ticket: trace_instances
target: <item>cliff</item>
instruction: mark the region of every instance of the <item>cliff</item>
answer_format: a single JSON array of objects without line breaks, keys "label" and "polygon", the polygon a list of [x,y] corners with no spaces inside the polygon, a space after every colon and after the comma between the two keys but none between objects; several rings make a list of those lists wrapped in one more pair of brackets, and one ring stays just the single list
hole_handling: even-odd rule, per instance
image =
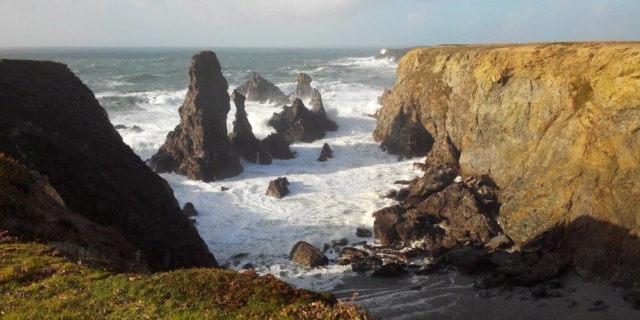
[{"label": "cliff", "polygon": [[[464,179],[473,176],[499,188],[497,192],[500,206],[496,219],[505,233],[519,245],[535,242],[564,253],[569,262],[593,275],[628,283],[640,280],[640,213],[640,87],[640,43],[559,43],[541,44],[481,46],[443,46],[411,50],[399,63],[397,82],[379,113],[374,139],[383,143],[391,151],[402,153],[410,142],[402,133],[403,128],[424,127],[423,139],[434,138],[435,144],[447,138],[459,152],[459,173]],[[428,151],[413,155],[425,156]]]},{"label": "cliff", "polygon": [[[11,190],[18,190],[26,200],[34,194],[39,202],[26,201],[24,205],[13,205],[5,200],[0,204],[2,225],[15,236],[26,237],[26,231],[33,232],[29,236],[48,242],[65,241],[86,251],[97,251],[108,258],[112,252],[119,252],[120,257],[113,257],[112,262],[123,261],[157,271],[198,266],[203,267],[217,266],[216,261],[195,229],[181,211],[169,185],[149,168],[123,141],[109,121],[106,111],[101,107],[91,91],[63,64],[51,62],[0,60],[0,152],[15,160],[22,166],[38,173],[17,184],[10,181]],[[88,240],[83,237],[92,230],[98,230],[95,234],[99,241]],[[39,176],[46,176],[48,183],[40,183],[43,187],[37,187],[37,181],[45,181]],[[60,228],[49,227],[46,223],[58,223]],[[15,164],[7,168],[17,168]]]}]

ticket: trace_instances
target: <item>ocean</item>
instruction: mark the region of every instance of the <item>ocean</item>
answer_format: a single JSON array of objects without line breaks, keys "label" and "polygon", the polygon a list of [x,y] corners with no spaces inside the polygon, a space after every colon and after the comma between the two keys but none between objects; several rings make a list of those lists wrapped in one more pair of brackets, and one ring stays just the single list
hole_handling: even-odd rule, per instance
[{"label": "ocean", "polygon": [[[393,181],[416,176],[408,160],[402,161],[381,151],[372,139],[375,121],[370,115],[380,108],[377,98],[385,88],[391,88],[395,81],[396,62],[373,59],[380,49],[233,49],[229,48],[157,49],[136,49],[20,49],[0,51],[0,57],[59,61],[66,64],[94,93],[99,102],[107,111],[113,125],[122,125],[128,128],[118,130],[124,141],[144,160],[150,158],[164,142],[166,136],[179,122],[178,109],[184,100],[189,82],[188,70],[191,56],[203,49],[216,52],[229,86],[229,92],[241,85],[255,72],[276,85],[287,94],[295,90],[297,73],[304,72],[313,78],[312,86],[320,90],[328,115],[339,124],[338,132],[329,132],[324,139],[311,143],[296,143],[290,147],[298,155],[293,160],[275,160],[272,165],[265,166],[243,162],[244,171],[240,176],[211,183],[190,180],[177,174],[161,174],[171,185],[180,204],[192,202],[200,213],[196,218],[196,227],[220,264],[238,271],[249,264],[262,273],[271,273],[298,287],[328,291],[348,277],[356,276],[349,267],[332,264],[328,268],[308,269],[292,264],[288,258],[291,249],[297,241],[304,240],[322,249],[324,243],[346,238],[350,243],[375,240],[356,238],[356,228],[372,229],[374,211],[393,202],[381,196],[393,186]],[[260,139],[275,131],[266,124],[272,114],[282,109],[268,104],[247,102],[246,110],[255,134]],[[291,194],[280,200],[265,195],[269,181],[285,175],[290,182]],[[335,157],[326,162],[315,162],[325,141],[332,147]],[[227,121],[230,132],[235,113],[233,104]],[[130,130],[134,126],[140,127],[143,131]]]}]

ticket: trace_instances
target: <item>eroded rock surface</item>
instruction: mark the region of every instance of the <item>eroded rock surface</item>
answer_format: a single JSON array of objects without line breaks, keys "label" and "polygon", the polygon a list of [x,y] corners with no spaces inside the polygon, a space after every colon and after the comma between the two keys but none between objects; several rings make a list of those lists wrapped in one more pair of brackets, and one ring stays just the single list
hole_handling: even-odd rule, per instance
[{"label": "eroded rock surface", "polygon": [[269,121],[269,125],[276,129],[276,132],[284,136],[288,143],[293,143],[294,141],[311,142],[321,139],[325,136],[327,126],[327,122],[333,122],[326,118],[326,113],[324,117],[318,113],[313,112],[307,109],[301,99],[295,99],[291,106],[284,106],[282,113],[274,113],[272,117]]},{"label": "eroded rock surface", "polygon": [[234,102],[236,108],[235,119],[233,123],[233,130],[229,137],[231,145],[237,154],[241,154],[244,159],[252,163],[258,163],[264,165],[268,165],[272,163],[272,158],[268,150],[261,141],[257,139],[253,133],[251,125],[249,122],[245,108],[245,97],[236,90],[234,90],[231,97]]},{"label": "eroded rock surface", "polygon": [[230,107],[227,81],[222,74],[221,66],[214,52],[208,51],[202,51],[192,58],[189,71],[190,79],[189,89],[184,102],[179,111],[181,120],[179,125],[167,135],[166,141],[160,149],[150,160],[150,166],[157,172],[174,172],[185,175],[194,180],[214,181],[239,175],[243,170],[239,157],[231,148],[227,134],[226,120]]},{"label": "eroded rock surface", "polygon": [[292,249],[289,256],[289,259],[294,262],[301,265],[313,268],[314,267],[324,266],[328,264],[329,260],[320,250],[308,243],[303,241],[299,241]]},{"label": "eroded rock surface", "polygon": [[266,194],[267,195],[280,199],[289,194],[289,190],[288,187],[289,183],[286,177],[280,177],[276,179],[269,182],[269,185]]},{"label": "eroded rock surface", "polygon": [[290,102],[289,97],[284,94],[276,85],[266,80],[257,73],[253,72],[252,78],[236,89],[239,93],[243,95],[250,101],[256,101],[262,103],[270,102],[276,104],[282,104]]}]

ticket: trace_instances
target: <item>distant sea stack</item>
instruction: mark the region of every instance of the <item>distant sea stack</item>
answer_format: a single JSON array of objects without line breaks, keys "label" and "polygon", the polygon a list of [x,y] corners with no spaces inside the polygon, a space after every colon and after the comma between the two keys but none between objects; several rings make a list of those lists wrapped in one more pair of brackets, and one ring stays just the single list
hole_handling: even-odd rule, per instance
[{"label": "distant sea stack", "polygon": [[[109,121],[106,111],[100,106],[93,93],[63,64],[51,62],[0,60],[0,153],[4,153],[6,158],[18,161],[19,165],[11,164],[9,160],[2,160],[12,172],[20,172],[22,166],[37,172],[2,181],[23,194],[19,196],[2,191],[3,201],[0,219],[5,227],[11,224],[12,217],[18,217],[17,224],[10,232],[24,233],[48,242],[59,242],[82,251],[95,252],[109,259],[111,254],[122,254],[113,259],[121,265],[128,261],[131,266],[146,266],[151,272],[191,267],[210,267],[218,265],[204,242],[182,212],[167,182],[149,169],[122,139]],[[35,200],[20,204],[19,200],[22,196]],[[51,223],[58,225],[34,225],[33,221],[43,224]],[[66,230],[67,234],[59,234],[57,230]],[[93,236],[84,238],[89,232]]]},{"label": "distant sea stack", "polygon": [[201,180],[206,182],[219,180],[239,175],[243,170],[239,157],[232,149],[227,134],[226,120],[230,107],[230,98],[228,92],[228,84],[222,73],[220,64],[214,52],[208,51],[202,51],[192,57],[191,64],[189,71],[190,81],[189,88],[184,102],[179,111],[181,119],[180,123],[173,131],[168,134],[165,142],[158,152],[150,160],[150,166],[157,172],[174,172],[185,175],[194,180]]},{"label": "distant sea stack", "polygon": [[[548,44],[486,46],[442,46],[412,50],[399,62],[397,81],[379,113],[374,139],[394,147],[388,150],[404,150],[410,141],[401,137],[402,128],[416,127],[424,130],[423,136],[435,139],[420,155],[425,156],[434,145],[443,146],[449,144],[459,155],[438,160],[436,151],[424,165],[451,162],[462,178],[477,177],[496,191],[499,210],[495,218],[506,235],[518,245],[538,245],[549,251],[561,253],[568,263],[593,275],[629,285],[640,280],[640,183],[640,43],[552,43]],[[419,207],[420,203],[406,203],[402,210]],[[450,178],[442,181],[453,183]]]}]

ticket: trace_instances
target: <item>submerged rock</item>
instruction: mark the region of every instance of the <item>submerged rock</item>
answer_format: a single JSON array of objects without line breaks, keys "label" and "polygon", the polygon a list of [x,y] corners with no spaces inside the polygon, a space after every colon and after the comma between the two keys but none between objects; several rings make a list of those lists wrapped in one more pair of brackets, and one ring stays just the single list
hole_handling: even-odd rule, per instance
[{"label": "submerged rock", "polygon": [[290,253],[289,258],[292,262],[305,266],[313,268],[315,267],[324,266],[328,264],[329,260],[321,251],[310,244],[303,241],[298,241],[292,249]]},{"label": "submerged rock", "polygon": [[267,195],[280,199],[289,194],[289,190],[288,187],[289,183],[286,177],[280,177],[276,179],[269,182],[269,186],[267,190],[266,195]]},{"label": "submerged rock", "polygon": [[196,210],[194,205],[190,202],[186,202],[182,209],[183,213],[188,217],[193,217],[198,215],[198,211]]},{"label": "submerged rock", "polygon": [[179,111],[181,120],[179,125],[171,132],[167,136],[165,143],[160,149],[150,160],[150,167],[157,172],[174,172],[188,176],[191,180],[214,181],[239,175],[243,170],[238,155],[233,152],[227,136],[226,121],[230,106],[227,81],[222,74],[221,67],[215,53],[208,51],[203,51],[192,57],[189,73],[190,77],[190,85],[184,102]]},{"label": "submerged rock", "polygon": [[315,161],[323,162],[327,161],[329,158],[333,158],[333,152],[327,142],[323,145],[319,158]]}]

